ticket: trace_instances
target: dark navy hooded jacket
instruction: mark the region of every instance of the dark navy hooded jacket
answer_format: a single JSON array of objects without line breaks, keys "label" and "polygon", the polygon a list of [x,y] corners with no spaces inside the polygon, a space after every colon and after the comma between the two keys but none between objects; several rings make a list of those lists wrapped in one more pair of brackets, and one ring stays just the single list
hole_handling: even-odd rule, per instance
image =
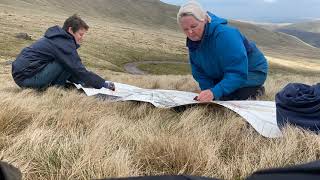
[{"label": "dark navy hooded jacket", "polygon": [[72,74],[72,79],[76,79],[88,86],[96,88],[101,88],[104,86],[105,80],[99,76],[94,73],[87,70],[82,63],[77,51],[77,49],[79,46],[76,42],[73,36],[58,26],[55,26],[48,29],[45,33],[44,37],[40,39],[30,46],[23,49],[16,59],[12,65],[12,74],[15,81],[18,84],[24,80],[33,76],[39,72],[48,64],[56,61],[62,65],[66,70]]},{"label": "dark navy hooded jacket", "polygon": [[211,89],[214,95],[216,100],[231,93],[236,90],[243,87],[258,86],[263,84],[266,78],[268,70],[268,66],[267,61],[263,55],[253,42],[248,41],[237,29],[227,25],[227,20],[218,17],[209,12],[208,13],[211,18],[211,22],[207,22],[204,33],[201,41],[192,41],[187,38],[187,46],[189,49],[189,55],[192,71],[192,75],[199,84],[201,90]]},{"label": "dark navy hooded jacket", "polygon": [[276,108],[277,122],[279,127],[281,128],[288,124],[294,125],[299,127],[317,132],[320,132],[320,83],[312,86],[304,84],[298,83],[290,83],[279,92],[277,93],[275,98],[276,104]]}]

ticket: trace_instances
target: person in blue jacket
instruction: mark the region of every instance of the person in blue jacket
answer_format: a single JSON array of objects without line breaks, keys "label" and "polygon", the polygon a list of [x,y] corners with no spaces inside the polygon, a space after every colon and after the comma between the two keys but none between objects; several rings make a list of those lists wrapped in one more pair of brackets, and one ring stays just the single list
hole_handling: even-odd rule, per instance
[{"label": "person in blue jacket", "polygon": [[77,51],[81,43],[86,32],[88,31],[89,27],[79,16],[75,14],[67,19],[64,23],[63,27],[55,26],[49,28],[45,33],[44,37],[40,39],[28,47],[24,48],[12,64],[12,76],[17,85],[24,88],[44,89],[50,86],[56,85],[57,86],[66,86],[67,81],[81,84],[86,87],[101,88],[107,88],[115,91],[115,87],[113,82],[107,81],[95,73],[88,71],[82,63]]},{"label": "person in blue jacket", "polygon": [[189,58],[194,79],[198,82],[201,90],[200,94],[196,98],[197,101],[206,102],[216,100],[239,100],[254,99],[258,96],[264,94],[264,89],[263,85],[267,77],[268,67],[267,61],[262,52],[258,49],[254,43],[250,41],[235,28],[228,25],[227,20],[218,17],[211,13],[204,10],[198,2],[194,1],[189,1],[181,7],[177,15],[177,21],[181,28],[187,36],[187,40],[186,44],[189,51]]}]

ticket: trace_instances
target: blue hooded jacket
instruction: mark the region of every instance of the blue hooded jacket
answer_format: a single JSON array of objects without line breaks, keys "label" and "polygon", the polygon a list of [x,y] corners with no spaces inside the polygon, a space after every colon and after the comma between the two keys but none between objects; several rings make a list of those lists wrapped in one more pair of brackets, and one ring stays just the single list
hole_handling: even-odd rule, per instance
[{"label": "blue hooded jacket", "polygon": [[225,96],[242,87],[258,86],[263,84],[266,79],[268,68],[267,60],[254,43],[249,41],[235,28],[227,25],[227,20],[218,17],[209,12],[208,13],[212,20],[206,24],[203,36],[201,41],[192,41],[187,37],[187,46],[189,50],[189,55],[193,78],[199,83],[201,90],[211,89],[214,95],[216,100],[218,100],[223,96]]},{"label": "blue hooded jacket", "polygon": [[44,37],[40,39],[30,46],[23,49],[16,59],[12,65],[12,75],[15,81],[18,85],[24,80],[33,76],[39,72],[47,65],[55,61],[61,64],[66,70],[72,74],[72,79],[85,84],[84,85],[96,88],[100,88],[104,86],[105,80],[99,76],[94,73],[87,70],[82,63],[77,51],[79,47],[75,40],[73,36],[58,26],[55,26],[48,29],[45,33]]}]

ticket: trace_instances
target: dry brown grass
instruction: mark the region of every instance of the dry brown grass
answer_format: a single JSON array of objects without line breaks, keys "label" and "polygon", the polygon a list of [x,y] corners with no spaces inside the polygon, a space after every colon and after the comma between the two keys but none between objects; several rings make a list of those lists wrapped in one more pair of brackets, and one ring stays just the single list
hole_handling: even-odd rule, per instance
[{"label": "dry brown grass", "polygon": [[[213,106],[198,106],[189,108],[181,113],[169,109],[158,109],[148,104],[132,102],[111,103],[87,96],[75,90],[66,90],[53,87],[44,92],[18,88],[14,83],[10,74],[11,70],[9,65],[3,63],[14,56],[22,47],[30,42],[21,42],[11,37],[15,33],[22,30],[15,24],[22,24],[26,31],[34,32],[36,37],[40,36],[48,25],[63,20],[64,17],[48,17],[42,16],[42,21],[34,20],[40,17],[36,15],[17,14],[14,10],[7,9],[8,13],[0,13],[2,20],[0,38],[6,38],[6,42],[1,42],[0,59],[0,157],[21,169],[24,179],[88,179],[105,177],[166,174],[183,174],[209,176],[227,179],[241,179],[255,170],[262,168],[281,166],[305,162],[319,158],[320,140],[319,136],[308,132],[293,128],[286,129],[282,139],[267,139],[262,137],[250,127],[236,114],[228,110]],[[114,81],[130,84],[146,88],[176,89],[187,91],[198,91],[197,86],[190,75],[184,76],[165,75],[161,76],[136,76],[108,70],[114,68],[121,69],[121,63],[127,61],[132,57],[147,57],[138,53],[149,50],[153,57],[158,57],[158,53],[177,54],[185,54],[183,49],[184,43],[183,36],[172,32],[144,30],[138,27],[114,23],[107,23],[100,20],[92,19],[94,25],[87,37],[87,41],[82,48],[81,55],[88,58],[84,60],[92,70]],[[270,75],[266,83],[267,94],[261,99],[268,100],[273,100],[276,93],[289,82],[300,82],[312,84],[318,82],[317,76],[310,74],[295,74],[288,70],[288,73],[274,73]],[[162,38],[163,46],[158,46],[158,38]],[[32,23],[24,23],[26,19]],[[135,36],[135,40],[129,41]]]},{"label": "dry brown grass", "polygon": [[302,69],[306,71],[320,71],[320,66],[319,62],[316,62],[319,60],[307,61],[304,59],[298,59],[294,61],[291,60],[287,58],[288,59],[284,59],[269,57],[267,57],[270,63],[281,65],[290,68],[290,67],[294,67],[298,69]]},{"label": "dry brown grass", "polygon": [[[183,112],[177,112],[170,110],[157,109],[146,103],[110,103],[86,96],[78,91],[51,88],[44,92],[38,92],[31,90],[20,90],[10,79],[10,75],[6,74],[1,76],[0,100],[2,107],[0,111],[0,144],[1,156],[21,169],[25,179],[85,179],[120,176],[167,174],[186,174],[218,177],[226,179],[236,179],[245,177],[253,171],[261,168],[283,166],[318,159],[320,144],[320,139],[317,135],[296,129],[287,129],[282,139],[265,139],[245,124],[243,120],[233,112],[213,106],[203,106],[190,108]],[[186,90],[197,89],[190,76],[133,76],[117,73],[111,73],[110,78],[115,81],[128,83],[147,88],[160,88]],[[272,100],[274,95],[281,87],[294,78],[298,82],[316,83],[316,78],[289,75],[285,76],[273,75],[266,84],[268,94],[262,98]]]}]

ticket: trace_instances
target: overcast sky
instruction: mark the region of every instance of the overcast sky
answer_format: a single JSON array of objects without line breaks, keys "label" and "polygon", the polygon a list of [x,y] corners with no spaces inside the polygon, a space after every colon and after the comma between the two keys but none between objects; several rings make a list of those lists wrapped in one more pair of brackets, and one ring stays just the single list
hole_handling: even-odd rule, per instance
[{"label": "overcast sky", "polygon": [[[235,19],[242,20],[257,21],[262,22],[287,22],[298,21],[308,19],[320,19],[320,0],[198,0],[205,8],[207,10],[211,11],[217,15],[222,17]],[[172,4],[179,5],[183,4],[187,0],[161,0],[161,1]]]}]

